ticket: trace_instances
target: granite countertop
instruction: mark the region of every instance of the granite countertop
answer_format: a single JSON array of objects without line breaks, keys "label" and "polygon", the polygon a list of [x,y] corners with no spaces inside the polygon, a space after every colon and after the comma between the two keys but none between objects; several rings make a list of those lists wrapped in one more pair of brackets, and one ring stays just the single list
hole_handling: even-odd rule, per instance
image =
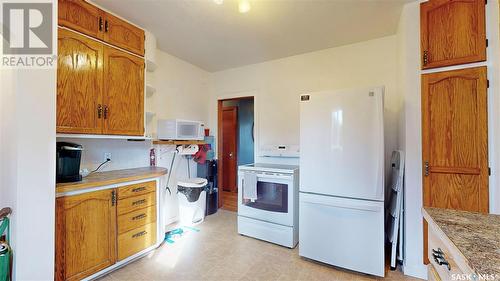
[{"label": "granite countertop", "polygon": [[500,277],[500,215],[486,214],[477,213],[454,210],[434,208],[426,208],[422,211],[427,221],[430,219],[440,228],[467,260],[471,268],[478,274],[493,274]]},{"label": "granite countertop", "polygon": [[159,167],[145,167],[139,168],[118,170],[94,173],[82,179],[83,181],[66,183],[56,183],[56,193],[64,193],[89,188],[102,186],[126,182],[146,179],[151,178],[156,178],[167,174],[167,169]]}]

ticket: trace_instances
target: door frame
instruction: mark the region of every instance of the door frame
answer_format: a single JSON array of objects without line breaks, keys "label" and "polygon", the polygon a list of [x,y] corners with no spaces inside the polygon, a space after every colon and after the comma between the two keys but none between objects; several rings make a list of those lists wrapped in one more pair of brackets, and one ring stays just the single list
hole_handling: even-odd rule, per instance
[{"label": "door frame", "polygon": [[222,149],[218,149],[222,147],[222,126],[218,126],[222,123],[222,109],[223,101],[232,100],[248,99],[252,98],[254,103],[254,159],[257,159],[257,150],[258,146],[259,134],[258,102],[257,92],[253,91],[249,91],[247,92],[238,92],[230,94],[222,95],[217,97],[217,122],[216,127],[217,133],[216,152],[218,161],[217,170],[218,194],[218,208],[222,207],[223,203],[223,198],[221,194],[222,190],[219,185],[222,183],[223,166],[222,161]]}]

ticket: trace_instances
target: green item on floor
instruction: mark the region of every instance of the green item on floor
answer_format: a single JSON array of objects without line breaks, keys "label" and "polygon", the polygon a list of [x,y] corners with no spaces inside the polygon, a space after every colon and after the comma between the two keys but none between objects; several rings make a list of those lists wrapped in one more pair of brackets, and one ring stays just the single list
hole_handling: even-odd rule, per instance
[{"label": "green item on floor", "polygon": [[11,257],[12,253],[8,243],[9,239],[9,218],[5,217],[0,224],[0,236],[6,233],[6,241],[1,241],[0,244],[0,281],[10,281],[10,265]]},{"label": "green item on floor", "polygon": [[166,233],[164,241],[171,244],[175,242],[172,238],[176,235],[182,235],[184,232],[182,228],[178,228],[176,229],[175,229]]}]

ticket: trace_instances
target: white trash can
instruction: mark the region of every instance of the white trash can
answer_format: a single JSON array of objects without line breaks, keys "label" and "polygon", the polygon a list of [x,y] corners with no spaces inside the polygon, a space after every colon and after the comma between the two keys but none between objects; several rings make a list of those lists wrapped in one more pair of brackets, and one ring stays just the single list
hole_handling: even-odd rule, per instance
[{"label": "white trash can", "polygon": [[207,179],[201,178],[194,178],[190,179],[180,179],[177,184],[178,188],[179,210],[180,222],[184,225],[193,225],[198,224],[204,221],[206,206],[206,191],[205,189],[208,183]]}]

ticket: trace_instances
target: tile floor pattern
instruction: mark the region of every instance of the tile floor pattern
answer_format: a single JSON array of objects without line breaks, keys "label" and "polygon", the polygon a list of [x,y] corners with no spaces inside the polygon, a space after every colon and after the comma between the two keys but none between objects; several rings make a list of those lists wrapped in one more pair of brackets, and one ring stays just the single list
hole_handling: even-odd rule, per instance
[{"label": "tile floor pattern", "polygon": [[[223,210],[220,210],[215,214],[206,218],[205,222],[200,225],[196,226],[201,231],[188,233],[173,244],[165,244],[157,250],[138,260],[101,278],[101,281],[136,280],[308,280],[380,280],[380,278],[356,273],[306,260],[298,256],[298,247],[293,250],[237,234],[236,213]],[[388,271],[384,280],[421,280],[404,276],[400,271]]]}]

